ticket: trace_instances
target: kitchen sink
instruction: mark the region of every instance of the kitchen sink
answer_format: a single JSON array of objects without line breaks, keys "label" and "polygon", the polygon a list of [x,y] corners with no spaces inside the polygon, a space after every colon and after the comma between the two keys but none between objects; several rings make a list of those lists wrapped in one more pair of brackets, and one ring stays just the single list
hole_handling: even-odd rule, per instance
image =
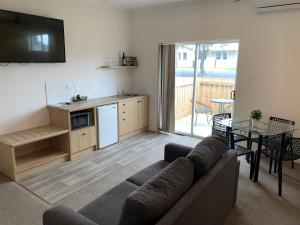
[{"label": "kitchen sink", "polygon": [[124,94],[124,96],[129,97],[134,97],[138,96],[138,94],[132,93],[126,93],[128,94]]}]

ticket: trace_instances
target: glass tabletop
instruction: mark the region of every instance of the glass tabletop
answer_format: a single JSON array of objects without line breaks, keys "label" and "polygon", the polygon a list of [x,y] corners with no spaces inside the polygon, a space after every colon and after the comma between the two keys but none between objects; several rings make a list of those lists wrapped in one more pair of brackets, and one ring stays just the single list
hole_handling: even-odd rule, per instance
[{"label": "glass tabletop", "polygon": [[268,121],[263,120],[257,121],[247,118],[235,118],[231,119],[225,119],[218,122],[222,125],[226,126],[231,127],[235,129],[253,134],[265,136],[269,136],[280,135],[280,134],[293,132],[296,129],[293,125],[270,120]]}]

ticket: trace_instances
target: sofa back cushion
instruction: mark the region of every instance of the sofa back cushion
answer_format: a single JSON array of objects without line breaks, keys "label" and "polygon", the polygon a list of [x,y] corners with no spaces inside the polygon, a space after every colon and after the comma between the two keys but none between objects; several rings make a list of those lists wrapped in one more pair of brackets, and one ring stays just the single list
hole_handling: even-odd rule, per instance
[{"label": "sofa back cushion", "polygon": [[195,177],[195,181],[197,180],[203,175],[218,161],[219,161],[227,150],[227,141],[225,138],[217,136],[211,136],[204,139],[194,147],[192,151],[188,154],[187,158],[191,160],[194,164],[195,172],[194,170]]},{"label": "sofa back cushion", "polygon": [[185,158],[179,158],[170,164],[147,182],[130,194],[124,202],[123,209],[119,225],[148,225],[153,224],[159,220],[182,196],[192,185],[194,176],[194,172],[193,163],[189,160]]}]

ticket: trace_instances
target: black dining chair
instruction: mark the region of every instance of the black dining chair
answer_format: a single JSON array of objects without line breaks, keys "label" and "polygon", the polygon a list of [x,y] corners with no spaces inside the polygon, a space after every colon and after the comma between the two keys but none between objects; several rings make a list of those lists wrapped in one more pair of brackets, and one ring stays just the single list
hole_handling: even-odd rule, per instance
[{"label": "black dining chair", "polygon": [[[226,133],[226,126],[220,124],[221,121],[225,119],[231,119],[231,113],[222,113],[214,115],[212,121],[213,121],[212,130],[212,135],[218,135],[220,132],[224,134],[225,131]],[[234,134],[234,142],[236,143],[244,141],[246,141],[251,140],[246,136],[248,135],[244,135]]]},{"label": "black dining chair", "polygon": [[274,160],[278,162],[278,169],[276,167],[276,170],[278,170],[278,180],[279,190],[279,194],[281,197],[282,187],[282,162],[285,161],[292,161],[300,159],[300,138],[287,137],[286,140],[285,144],[283,148],[280,146],[268,148],[265,149],[265,153],[269,158],[270,156],[271,163],[273,159]]},{"label": "black dining chair", "polygon": [[[263,154],[267,156],[268,156],[267,151],[271,151],[269,150],[273,148],[275,150],[281,147],[282,141],[282,135],[276,135],[269,137],[266,139],[264,139],[262,143],[265,148],[262,151]],[[272,126],[276,128],[276,127],[290,125],[294,127],[295,126],[295,122],[290,120],[285,119],[271,116],[269,119],[270,129]],[[270,175],[272,172],[272,166],[273,160],[274,159],[270,158],[269,171]],[[274,173],[278,172],[277,171],[278,160],[275,159],[274,168]],[[290,132],[286,133],[286,138],[290,138],[293,137],[293,132]],[[252,142],[258,143],[258,138],[252,138]],[[292,168],[294,168],[294,160],[291,160]]]},{"label": "black dining chair", "polygon": [[[226,119],[230,119],[232,114],[228,113],[221,113],[223,114],[218,114],[213,116],[213,120],[212,135],[215,135],[220,136],[226,139],[228,144],[228,150],[233,149],[237,151],[237,156],[241,156],[246,155],[248,159],[247,160],[250,165],[250,179],[251,179],[254,172],[254,153],[248,146],[250,146],[248,142],[249,138],[248,137],[237,134],[234,133],[231,127],[227,127],[224,125],[220,123],[220,121]],[[235,143],[242,142],[243,141],[247,141],[247,147],[247,148],[244,147]]]}]

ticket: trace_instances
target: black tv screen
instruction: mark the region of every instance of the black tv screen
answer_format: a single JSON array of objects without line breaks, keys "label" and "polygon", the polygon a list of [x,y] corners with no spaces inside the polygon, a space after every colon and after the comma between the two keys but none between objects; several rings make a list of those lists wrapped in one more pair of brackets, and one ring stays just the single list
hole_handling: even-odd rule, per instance
[{"label": "black tv screen", "polygon": [[65,52],[64,29],[64,25],[63,20],[56,19],[37,16],[14,12],[4,10],[0,10],[0,63],[28,63],[32,62],[37,63],[44,63],[48,62],[59,63],[65,62]]}]

